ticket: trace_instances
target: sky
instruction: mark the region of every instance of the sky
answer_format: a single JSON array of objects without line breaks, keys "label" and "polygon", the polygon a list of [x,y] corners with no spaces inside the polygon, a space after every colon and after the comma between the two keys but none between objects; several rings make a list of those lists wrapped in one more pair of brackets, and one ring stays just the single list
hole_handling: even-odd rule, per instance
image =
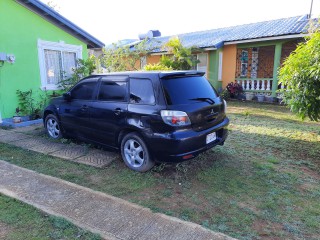
[{"label": "sky", "polygon": [[[263,21],[309,14],[312,0],[224,0],[220,1],[214,0],[147,0],[92,0],[88,1],[80,0],[40,0],[45,3],[52,2],[56,7],[59,13],[107,45],[125,39],[138,39],[138,35],[142,33],[146,33],[150,30],[159,30],[163,36],[169,36],[178,34],[238,25]],[[320,0],[313,0],[312,17],[320,17]]]}]

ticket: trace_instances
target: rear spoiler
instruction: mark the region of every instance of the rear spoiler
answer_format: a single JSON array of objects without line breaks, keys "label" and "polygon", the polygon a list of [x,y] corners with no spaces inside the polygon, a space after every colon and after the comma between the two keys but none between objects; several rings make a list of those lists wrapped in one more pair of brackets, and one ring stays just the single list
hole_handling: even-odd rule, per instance
[{"label": "rear spoiler", "polygon": [[165,72],[159,73],[159,77],[162,79],[172,78],[176,78],[190,76],[204,76],[205,72],[197,71],[175,71],[173,72]]}]

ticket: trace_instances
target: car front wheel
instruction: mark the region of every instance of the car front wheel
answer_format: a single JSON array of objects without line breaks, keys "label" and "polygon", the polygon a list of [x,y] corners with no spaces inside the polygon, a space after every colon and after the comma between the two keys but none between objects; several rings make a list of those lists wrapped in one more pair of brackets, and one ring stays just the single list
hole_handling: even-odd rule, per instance
[{"label": "car front wheel", "polygon": [[61,139],[62,137],[62,133],[60,125],[58,120],[56,116],[52,114],[50,114],[46,116],[45,121],[45,125],[46,131],[49,137],[56,139]]},{"label": "car front wheel", "polygon": [[129,133],[122,139],[121,144],[121,154],[124,161],[127,166],[131,169],[140,172],[145,172],[151,169],[154,165],[155,164],[151,157],[147,147],[145,143],[140,136],[139,136],[135,133]]}]

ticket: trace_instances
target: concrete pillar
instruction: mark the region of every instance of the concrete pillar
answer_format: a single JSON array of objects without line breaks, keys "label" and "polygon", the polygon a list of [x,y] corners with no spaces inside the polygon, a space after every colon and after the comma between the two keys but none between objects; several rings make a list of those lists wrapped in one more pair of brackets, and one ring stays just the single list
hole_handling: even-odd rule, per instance
[{"label": "concrete pillar", "polygon": [[282,43],[276,43],[275,48],[274,60],[273,75],[272,92],[272,97],[276,97],[276,92],[278,88],[278,72],[280,65],[281,56],[282,48]]}]

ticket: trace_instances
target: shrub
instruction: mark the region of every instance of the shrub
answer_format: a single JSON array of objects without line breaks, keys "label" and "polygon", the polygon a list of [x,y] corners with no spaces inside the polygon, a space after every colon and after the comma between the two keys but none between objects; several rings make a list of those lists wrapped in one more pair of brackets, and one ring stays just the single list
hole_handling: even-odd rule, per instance
[{"label": "shrub", "polygon": [[309,37],[308,37],[306,42],[300,43],[295,51],[291,53],[289,57],[285,61],[279,72],[279,82],[287,87],[278,91],[283,94],[283,101],[290,107],[291,111],[295,113],[303,119],[308,117],[313,121],[320,121],[320,48],[320,27]]},{"label": "shrub", "polygon": [[93,54],[86,59],[77,59],[76,62],[76,67],[72,69],[73,72],[70,78],[64,79],[59,82],[59,86],[63,91],[67,91],[70,87],[74,86],[77,82],[83,78],[92,74],[97,67],[97,60]]},{"label": "shrub", "polygon": [[227,89],[229,93],[231,98],[237,98],[243,91],[243,89],[241,85],[240,84],[231,82],[232,83],[230,83],[226,86],[226,90]]},{"label": "shrub", "polygon": [[167,71],[174,70],[170,67],[168,67],[160,63],[156,63],[158,64],[149,64],[144,67],[144,70],[149,71],[158,71],[160,70]]},{"label": "shrub", "polygon": [[41,91],[40,93],[38,92],[35,94],[31,89],[27,91],[16,90],[16,95],[17,93],[19,103],[19,107],[17,108],[16,109],[16,114],[21,112],[23,114],[30,116],[31,121],[32,120],[40,118],[42,114],[42,110],[47,104],[49,99],[48,96],[47,91]]}]

